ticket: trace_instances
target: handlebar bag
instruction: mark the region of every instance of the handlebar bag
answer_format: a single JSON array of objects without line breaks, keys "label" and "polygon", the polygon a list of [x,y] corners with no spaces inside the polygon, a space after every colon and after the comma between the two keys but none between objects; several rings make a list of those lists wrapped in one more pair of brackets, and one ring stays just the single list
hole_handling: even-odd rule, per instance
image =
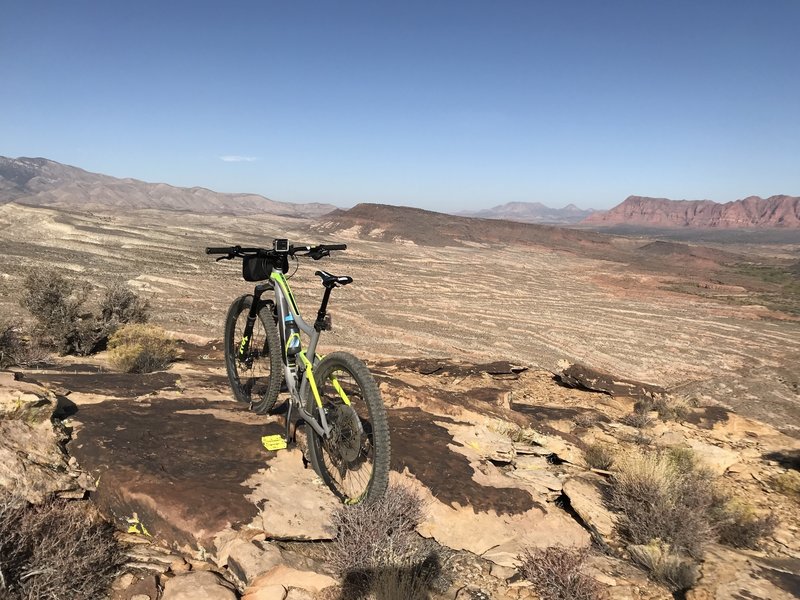
[{"label": "handlebar bag", "polygon": [[270,259],[256,256],[248,256],[243,258],[242,269],[242,275],[245,281],[252,282],[262,281],[270,278],[272,270],[272,263]]}]

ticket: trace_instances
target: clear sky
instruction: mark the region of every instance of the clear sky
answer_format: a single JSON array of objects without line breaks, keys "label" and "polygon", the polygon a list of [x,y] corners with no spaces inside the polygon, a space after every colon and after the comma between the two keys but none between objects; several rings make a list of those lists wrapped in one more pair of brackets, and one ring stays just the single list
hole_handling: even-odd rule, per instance
[{"label": "clear sky", "polygon": [[557,208],[571,202],[581,207],[609,208],[631,194],[727,202],[750,195],[800,194],[800,0],[586,1],[281,1],[6,1],[0,12],[0,156],[41,156],[106,174],[226,191],[256,192],[281,201],[317,201],[349,206],[362,201],[401,204],[447,211],[482,208],[512,201],[539,201]]}]

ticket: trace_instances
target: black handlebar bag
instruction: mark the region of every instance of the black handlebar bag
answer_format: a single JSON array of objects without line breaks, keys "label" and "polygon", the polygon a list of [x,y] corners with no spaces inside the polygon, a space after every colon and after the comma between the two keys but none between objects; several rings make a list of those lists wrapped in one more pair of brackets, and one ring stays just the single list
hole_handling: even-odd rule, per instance
[{"label": "black handlebar bag", "polygon": [[272,271],[272,262],[270,259],[256,256],[247,256],[243,258],[242,269],[242,275],[245,281],[252,282],[262,281],[269,279]]}]

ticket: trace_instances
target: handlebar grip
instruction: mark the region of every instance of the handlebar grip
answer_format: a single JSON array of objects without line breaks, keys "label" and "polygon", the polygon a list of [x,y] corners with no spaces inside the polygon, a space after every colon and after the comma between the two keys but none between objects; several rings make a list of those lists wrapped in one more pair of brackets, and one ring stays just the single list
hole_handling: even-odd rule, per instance
[{"label": "handlebar grip", "polygon": [[344,244],[326,244],[321,246],[326,250],[346,250],[348,245]]},{"label": "handlebar grip", "polygon": [[230,254],[235,249],[232,247],[206,247],[206,254]]}]

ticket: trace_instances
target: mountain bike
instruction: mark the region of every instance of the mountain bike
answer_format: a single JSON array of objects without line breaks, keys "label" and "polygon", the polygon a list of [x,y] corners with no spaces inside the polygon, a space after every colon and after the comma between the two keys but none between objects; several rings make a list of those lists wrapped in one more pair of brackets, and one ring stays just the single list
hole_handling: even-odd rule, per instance
[{"label": "mountain bike", "polygon": [[[288,282],[289,260],[304,256],[317,260],[329,256],[331,251],[347,250],[346,244],[296,245],[285,239],[274,239],[272,249],[235,246],[206,248],[206,254],[222,254],[216,261],[243,258],[242,275],[246,282],[258,282],[252,292],[235,299],[227,313],[224,336],[225,365],[235,400],[249,403],[250,409],[261,415],[272,411],[282,389],[288,392],[285,420],[285,436],[264,441],[269,450],[284,448],[295,440],[297,423],[304,420],[311,466],[333,492],[347,505],[380,498],[387,488],[390,457],[390,440],[385,408],[374,378],[363,361],[349,353],[339,351],[323,356],[316,352],[321,333],[332,328],[328,307],[332,289],[352,283],[353,278],[315,271],[325,289],[314,323],[310,324],[303,319]],[[309,337],[305,347],[300,332]]]}]

